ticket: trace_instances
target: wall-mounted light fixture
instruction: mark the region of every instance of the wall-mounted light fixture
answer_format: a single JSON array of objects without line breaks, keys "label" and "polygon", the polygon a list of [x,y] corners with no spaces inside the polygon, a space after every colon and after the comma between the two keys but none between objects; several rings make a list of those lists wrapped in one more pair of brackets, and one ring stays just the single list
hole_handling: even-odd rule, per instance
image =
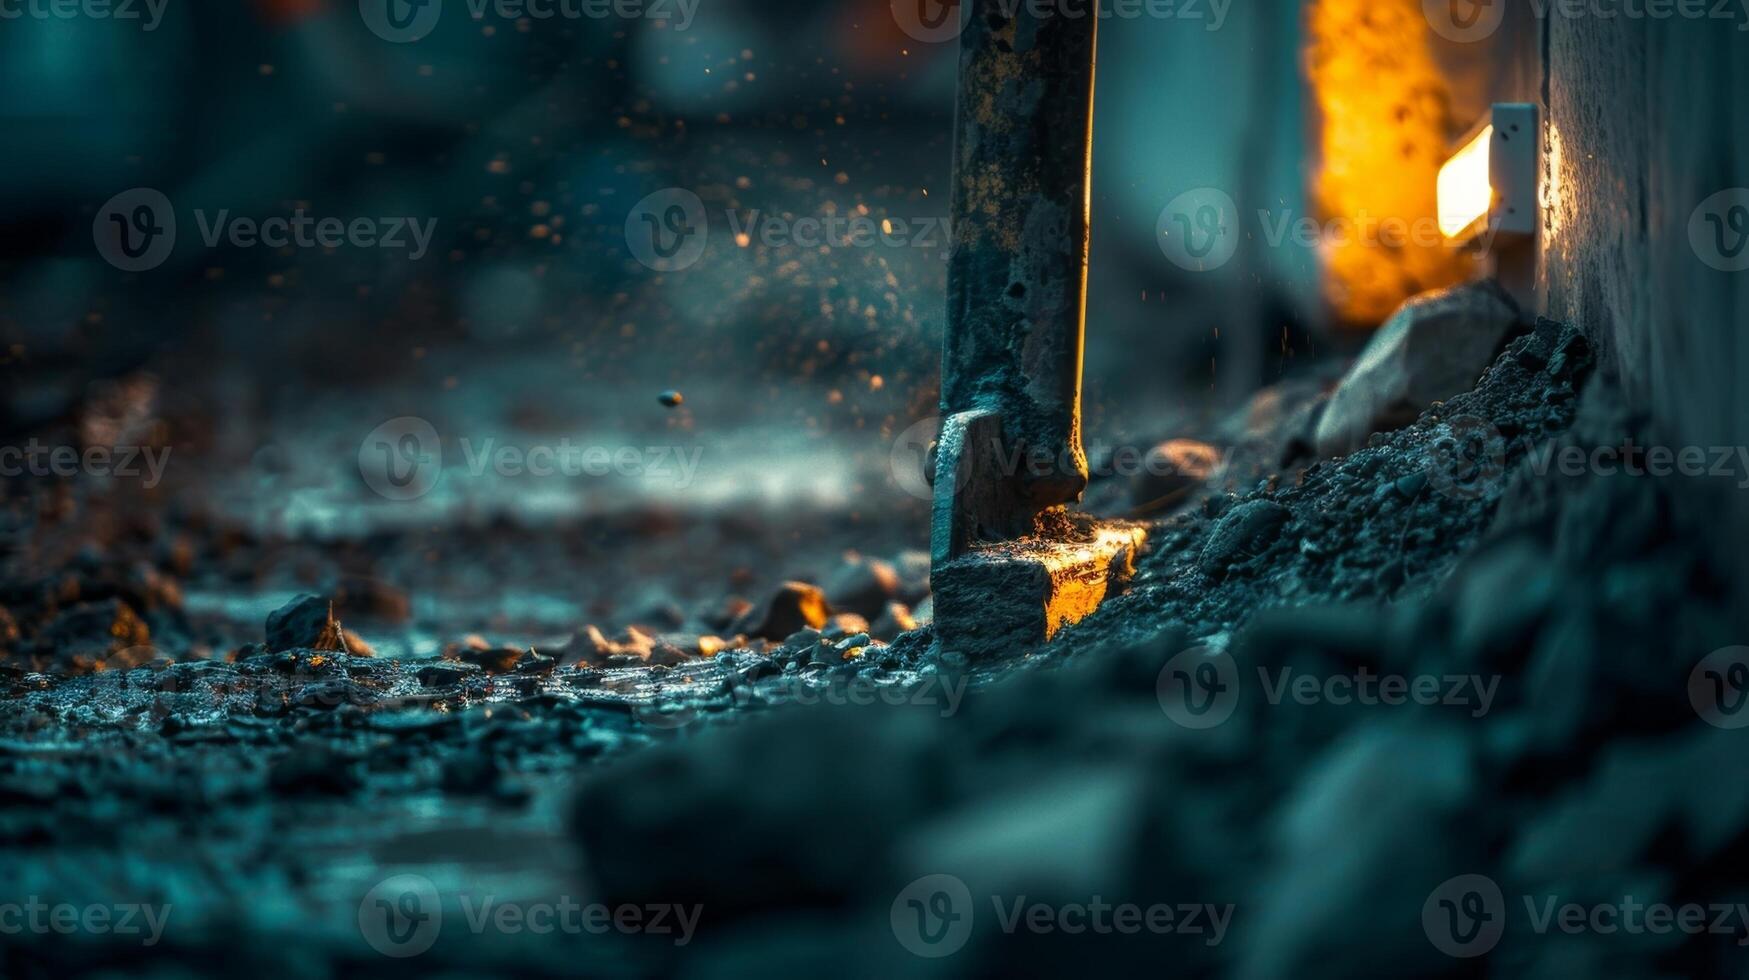
[{"label": "wall-mounted light fixture", "polygon": [[1495,103],[1488,118],[1471,131],[1440,170],[1437,187],[1438,221],[1442,233],[1456,246],[1481,251],[1490,262],[1489,272],[1524,305],[1529,303],[1535,279],[1536,237],[1538,226],[1538,181],[1540,142],[1537,106],[1525,103]]},{"label": "wall-mounted light fixture", "polygon": [[1462,244],[1476,243],[1488,248],[1487,238],[1503,236],[1533,236],[1536,232],[1538,131],[1536,106],[1522,103],[1497,103],[1491,109],[1490,118],[1473,130],[1439,172],[1438,180],[1439,225],[1446,236]]}]

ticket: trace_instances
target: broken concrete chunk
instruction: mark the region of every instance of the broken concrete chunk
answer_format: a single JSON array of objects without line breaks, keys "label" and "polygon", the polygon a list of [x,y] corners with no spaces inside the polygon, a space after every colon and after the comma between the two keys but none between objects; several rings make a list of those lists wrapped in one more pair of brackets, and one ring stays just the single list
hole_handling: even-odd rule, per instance
[{"label": "broken concrete chunk", "polygon": [[805,627],[822,628],[827,624],[829,613],[824,593],[817,587],[801,582],[785,582],[767,603],[752,608],[737,621],[730,632],[771,640],[781,640]]},{"label": "broken concrete chunk", "polygon": [[1317,450],[1324,456],[1344,456],[1365,447],[1371,434],[1392,431],[1411,423],[1431,404],[1470,390],[1518,325],[1520,313],[1510,298],[1493,283],[1483,282],[1423,294],[1407,301],[1375,335],[1329,401],[1317,425]]},{"label": "broken concrete chunk", "polygon": [[1026,652],[1050,640],[1061,628],[1085,618],[1129,579],[1147,535],[1141,526],[1110,523],[1093,526],[1089,540],[1074,542],[1036,538],[980,546],[936,569],[934,601],[943,612],[935,624],[942,649],[977,660]]},{"label": "broken concrete chunk", "polygon": [[1205,573],[1216,575],[1223,573],[1233,564],[1258,554],[1274,542],[1291,514],[1286,508],[1270,500],[1257,499],[1237,505],[1224,516],[1211,534],[1199,558],[1199,564]]}]

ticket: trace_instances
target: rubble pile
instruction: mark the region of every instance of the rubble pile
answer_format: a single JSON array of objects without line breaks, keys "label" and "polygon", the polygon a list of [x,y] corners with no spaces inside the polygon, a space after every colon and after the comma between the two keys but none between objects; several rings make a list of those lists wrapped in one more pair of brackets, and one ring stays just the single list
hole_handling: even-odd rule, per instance
[{"label": "rubble pile", "polygon": [[[1732,907],[1745,900],[1749,781],[1738,733],[1696,701],[1696,663],[1735,642],[1724,587],[1700,537],[1681,527],[1684,486],[1643,476],[1551,473],[1548,453],[1656,438],[1620,410],[1582,337],[1548,321],[1508,345],[1476,385],[1343,458],[1310,460],[1233,493],[1211,479],[1153,528],[1133,586],[1045,648],[973,665],[931,652],[927,559],[859,556],[744,599],[642,602],[548,644],[457,632],[427,655],[367,657],[365,640],[417,616],[408,593],[353,575],[333,588],[290,595],[244,638],[230,637],[180,597],[189,564],[127,546],[63,563],[51,555],[15,556],[0,590],[0,841],[19,891],[72,901],[125,894],[173,902],[178,913],[153,961],[197,966],[238,945],[286,949],[279,975],[486,969],[530,975],[736,975],[742,972],[998,975],[1164,968],[1181,975],[1366,976],[1382,964],[1430,975],[1722,975],[1739,959],[1749,924],[1727,917],[1719,932],[1563,930],[1538,917],[1550,906]],[[585,894],[615,905],[685,904],[703,909],[697,936],[683,946],[639,936],[493,936],[450,927],[427,957],[387,959],[359,941],[358,902],[392,862],[466,895],[488,883],[524,894]],[[8,973],[137,966],[138,946],[50,937],[8,939]],[[1027,910],[1077,908],[1109,924],[1116,908],[1169,912],[1134,931],[1045,928]],[[1504,930],[1442,937],[1439,916],[1469,908],[1475,880]],[[933,946],[920,911],[958,915],[952,950]],[[940,906],[947,880],[970,904]]]}]

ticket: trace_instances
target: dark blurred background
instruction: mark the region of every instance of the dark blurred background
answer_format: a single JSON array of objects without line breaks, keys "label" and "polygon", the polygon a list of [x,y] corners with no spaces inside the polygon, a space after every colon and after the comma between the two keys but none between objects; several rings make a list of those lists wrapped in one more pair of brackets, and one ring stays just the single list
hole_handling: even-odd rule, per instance
[{"label": "dark blurred background", "polygon": [[[0,29],[0,111],[9,147],[0,164],[0,322],[7,429],[24,433],[72,414],[97,381],[147,374],[178,463],[233,517],[291,532],[423,519],[464,509],[583,514],[630,506],[890,509],[920,517],[923,503],[894,483],[888,463],[896,434],[934,413],[945,282],[944,247],[799,248],[737,245],[724,212],[939,220],[948,207],[956,45],[907,37],[885,0],[703,0],[689,20],[506,17],[451,0],[429,37],[399,45],[372,34],[354,3],[301,0],[169,4],[136,19],[17,19]],[[1273,248],[1201,275],[1168,263],[1153,239],[1159,210],[1184,190],[1210,185],[1271,207],[1304,210],[1298,3],[1207,6],[1181,18],[1110,21],[1101,32],[1087,382],[1088,441],[1169,436],[1172,419],[1233,403],[1290,368],[1311,313],[1314,257],[1307,249]],[[487,478],[451,479],[416,503],[375,499],[357,476],[357,444],[385,418],[413,415],[433,422],[453,467],[457,438],[703,447],[697,481],[563,481],[502,487]],[[286,217],[300,207],[312,217],[436,219],[430,253],[413,261],[404,249],[205,247],[194,213]],[[136,186],[163,191],[180,219],[178,246],[165,265],[136,275],[106,265],[93,245],[92,222],[106,200]],[[696,266],[663,275],[635,261],[625,239],[626,215],[643,196],[670,186],[697,192],[711,213],[712,241]],[[678,411],[657,403],[668,388],[686,396]]]}]

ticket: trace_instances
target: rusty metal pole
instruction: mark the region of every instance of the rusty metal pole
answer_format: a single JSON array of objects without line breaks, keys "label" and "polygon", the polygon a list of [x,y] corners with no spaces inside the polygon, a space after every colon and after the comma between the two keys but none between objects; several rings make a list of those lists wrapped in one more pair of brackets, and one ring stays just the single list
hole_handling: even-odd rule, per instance
[{"label": "rusty metal pole", "polygon": [[1043,5],[1007,0],[962,0],[972,5],[963,22],[952,203],[953,235],[942,384],[942,429],[936,454],[932,546],[936,639],[942,652],[967,659],[999,656],[1049,641],[1059,629],[1090,614],[1129,577],[1146,536],[1143,528],[1066,512],[1087,486],[1088,470],[1079,426],[1089,234],[1089,201],[1097,0],[1069,0]]},{"label": "rusty metal pole", "polygon": [[952,200],[953,233],[942,382],[943,430],[937,457],[932,555],[938,564],[963,554],[976,542],[1008,540],[1031,532],[1039,512],[1079,500],[1089,478],[1079,424],[1089,232],[1089,201],[1097,0],[1039,6],[1010,0],[962,0],[972,6],[962,30]]}]

